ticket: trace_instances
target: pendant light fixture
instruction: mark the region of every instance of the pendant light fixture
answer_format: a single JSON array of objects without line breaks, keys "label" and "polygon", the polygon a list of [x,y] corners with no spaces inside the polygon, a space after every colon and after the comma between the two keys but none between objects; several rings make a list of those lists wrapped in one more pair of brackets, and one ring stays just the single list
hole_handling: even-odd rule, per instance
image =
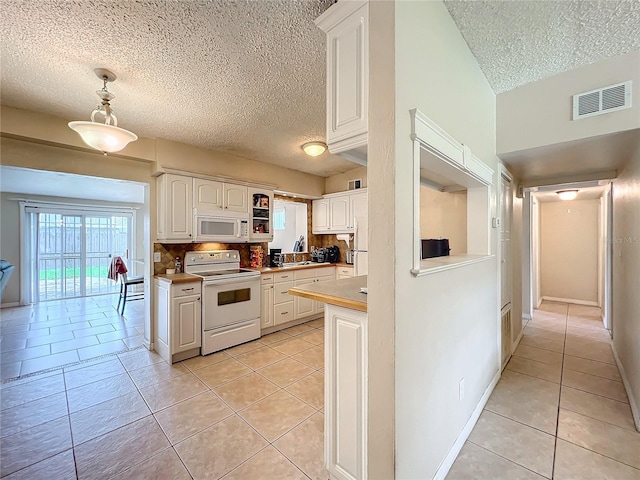
[{"label": "pendant light fixture", "polygon": [[303,145],[302,144],[302,148],[307,155],[314,157],[318,156],[325,152],[327,147],[325,143],[321,142],[310,142]]},{"label": "pendant light fixture", "polygon": [[[95,92],[101,98],[101,103],[91,114],[91,121],[73,121],[68,124],[70,128],[77,132],[88,146],[101,151],[105,154],[117,152],[125,148],[127,144],[138,139],[137,135],[127,130],[117,127],[117,118],[113,112],[109,102],[116,97],[107,90],[107,83],[115,81],[116,75],[105,69],[99,68],[94,70],[95,74],[103,81],[103,88]],[[99,115],[104,115],[104,123],[97,122],[95,117]]]},{"label": "pendant light fixture", "polygon": [[578,191],[577,189],[574,189],[570,190],[566,190],[558,191],[556,192],[561,200],[572,200],[576,198],[577,196]]}]

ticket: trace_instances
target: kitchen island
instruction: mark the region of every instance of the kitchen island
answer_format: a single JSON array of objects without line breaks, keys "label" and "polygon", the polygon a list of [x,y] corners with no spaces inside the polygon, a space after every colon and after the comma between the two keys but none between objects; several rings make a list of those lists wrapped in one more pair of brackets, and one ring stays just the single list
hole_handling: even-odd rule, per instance
[{"label": "kitchen island", "polygon": [[360,276],[351,278],[296,287],[289,290],[290,294],[304,297],[326,303],[325,314],[325,465],[332,480],[363,480],[367,478],[367,358],[368,354],[367,333],[367,294],[361,293],[360,289],[367,286],[367,276]]}]

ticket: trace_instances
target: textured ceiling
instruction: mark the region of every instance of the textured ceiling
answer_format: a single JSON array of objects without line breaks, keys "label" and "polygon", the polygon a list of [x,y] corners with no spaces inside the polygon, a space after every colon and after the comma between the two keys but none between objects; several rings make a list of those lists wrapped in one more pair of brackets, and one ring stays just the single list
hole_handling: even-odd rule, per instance
[{"label": "textured ceiling", "polygon": [[[112,104],[122,126],[148,138],[158,137],[222,151],[323,176],[346,171],[359,166],[327,153],[314,159],[305,155],[299,147],[305,142],[325,139],[325,36],[312,22],[335,0],[217,0],[213,1],[7,0],[0,9],[1,101],[6,105],[55,115],[71,120],[87,120],[98,99],[94,92],[102,86],[93,73],[95,67],[106,67],[118,74],[118,80],[108,88],[117,96]],[[640,2],[602,1],[455,1],[445,2],[494,89],[499,92],[587,63],[640,48]]]},{"label": "textured ceiling", "polygon": [[66,0],[20,1],[2,1],[0,12],[1,29],[2,81],[1,102],[6,105],[55,115],[72,120],[88,120],[91,111],[99,102],[95,93],[102,85],[92,72],[95,67],[109,68],[119,77],[108,89],[117,96],[112,105],[122,127],[148,138],[158,137],[224,151],[246,157],[324,176],[348,170],[359,166],[327,153],[314,159],[305,155],[299,147],[305,142],[325,139],[325,34],[312,23],[334,0],[202,1],[128,1]]},{"label": "textured ceiling", "polygon": [[640,48],[640,2],[636,0],[628,1],[609,0],[599,1],[577,0],[563,1],[444,0],[447,8],[476,58],[488,81],[497,94],[525,84],[610,57],[626,53]]}]

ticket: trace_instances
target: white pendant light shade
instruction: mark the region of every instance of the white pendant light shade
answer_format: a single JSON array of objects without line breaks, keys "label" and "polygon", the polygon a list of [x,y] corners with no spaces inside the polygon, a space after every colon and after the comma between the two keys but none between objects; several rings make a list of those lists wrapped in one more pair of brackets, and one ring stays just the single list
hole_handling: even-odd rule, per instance
[{"label": "white pendant light shade", "polygon": [[577,196],[578,190],[562,190],[564,191],[560,191],[556,192],[561,200],[572,200],[576,198]]},{"label": "white pendant light shade", "polygon": [[88,146],[106,153],[112,153],[120,151],[127,146],[127,144],[138,139],[138,136],[127,130],[114,126],[88,121],[75,121],[68,124],[70,128],[77,132]]},{"label": "white pendant light shade", "polygon": [[[138,139],[137,135],[127,130],[117,127],[117,118],[111,109],[110,102],[116,97],[107,90],[107,82],[113,82],[116,78],[115,74],[105,69],[95,69],[94,72],[103,81],[104,85],[102,89],[95,92],[101,100],[101,104],[91,113],[91,121],[75,121],[68,123],[69,127],[78,133],[87,145],[104,153],[104,154],[117,152],[125,148],[129,143]],[[104,123],[96,122],[95,120],[98,115],[104,115]]]},{"label": "white pendant light shade", "polygon": [[318,156],[325,152],[327,145],[321,142],[310,142],[303,145],[302,148],[307,155],[314,157]]}]

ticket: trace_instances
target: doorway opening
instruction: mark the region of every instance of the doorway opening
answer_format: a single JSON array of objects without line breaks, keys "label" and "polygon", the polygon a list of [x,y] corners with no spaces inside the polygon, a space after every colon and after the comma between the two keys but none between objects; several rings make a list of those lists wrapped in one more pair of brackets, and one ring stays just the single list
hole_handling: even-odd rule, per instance
[{"label": "doorway opening", "polygon": [[26,206],[25,211],[29,234],[27,244],[27,258],[31,259],[30,266],[30,278],[31,300],[36,303],[67,298],[82,297],[115,293],[119,287],[108,278],[108,271],[113,256],[119,256],[124,259],[135,258],[135,247],[133,243],[133,231],[135,223],[135,211],[74,211],[54,206]]}]

